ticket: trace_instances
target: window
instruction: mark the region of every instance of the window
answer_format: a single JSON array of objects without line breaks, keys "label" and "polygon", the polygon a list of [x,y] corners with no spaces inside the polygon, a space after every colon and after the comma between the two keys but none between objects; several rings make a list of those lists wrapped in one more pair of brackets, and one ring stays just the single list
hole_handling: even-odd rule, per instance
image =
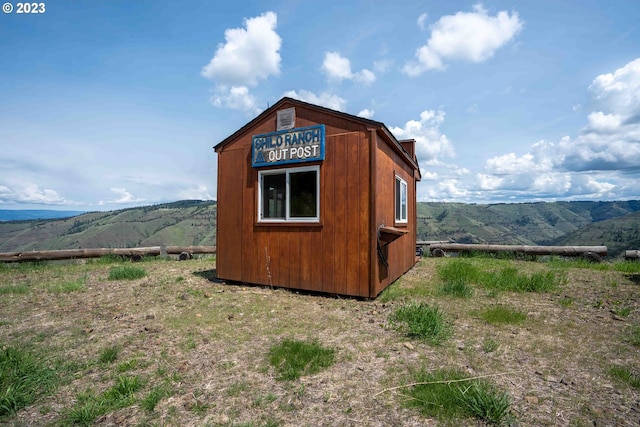
[{"label": "window", "polygon": [[407,182],[396,175],[395,180],[395,222],[406,223],[407,221]]},{"label": "window", "polygon": [[258,222],[315,222],[319,221],[319,166],[308,167],[261,171],[259,173],[259,195]]}]

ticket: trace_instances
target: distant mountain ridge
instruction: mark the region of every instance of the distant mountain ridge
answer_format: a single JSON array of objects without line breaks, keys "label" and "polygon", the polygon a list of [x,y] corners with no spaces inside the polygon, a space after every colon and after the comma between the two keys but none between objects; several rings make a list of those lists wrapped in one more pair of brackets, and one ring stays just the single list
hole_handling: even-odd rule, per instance
[{"label": "distant mountain ridge", "polygon": [[[505,204],[477,204],[422,202],[417,204],[418,227],[418,240],[440,240],[464,243],[551,245],[607,245],[610,256],[616,256],[626,249],[640,249],[640,200],[605,202],[552,202]],[[61,219],[9,221],[0,222],[0,252],[63,249],[156,246],[165,244],[183,246],[216,244],[217,205],[215,201],[186,200],[170,203],[104,212],[92,212]]]},{"label": "distant mountain ridge", "polygon": [[85,211],[50,210],[4,210],[0,209],[0,221],[32,220],[39,219],[49,219],[73,217],[87,212]]}]

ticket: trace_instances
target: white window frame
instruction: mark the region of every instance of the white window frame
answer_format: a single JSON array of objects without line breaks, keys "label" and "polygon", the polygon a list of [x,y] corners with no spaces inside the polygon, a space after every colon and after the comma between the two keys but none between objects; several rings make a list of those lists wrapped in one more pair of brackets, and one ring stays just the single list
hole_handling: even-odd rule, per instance
[{"label": "white window frame", "polygon": [[[320,169],[319,165],[302,167],[274,169],[258,171],[258,223],[275,223],[298,222],[305,222],[316,223],[320,221]],[[316,174],[316,213],[314,217],[292,217],[290,214],[290,202],[291,198],[290,191],[290,177],[291,173],[308,172],[313,170]],[[263,218],[263,176],[268,175],[284,174],[286,175],[285,182],[286,189],[285,190],[285,218]]]},{"label": "white window frame", "polygon": [[[394,214],[396,223],[404,224],[408,224],[408,186],[407,181],[403,179],[397,175],[395,175],[394,188]],[[398,185],[397,186],[398,181],[400,184],[400,194],[397,193]]]}]

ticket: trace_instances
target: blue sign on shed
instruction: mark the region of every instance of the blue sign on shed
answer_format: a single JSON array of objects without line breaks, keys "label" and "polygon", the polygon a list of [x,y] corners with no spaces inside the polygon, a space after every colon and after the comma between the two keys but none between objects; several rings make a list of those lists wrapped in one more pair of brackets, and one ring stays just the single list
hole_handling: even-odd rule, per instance
[{"label": "blue sign on shed", "polygon": [[322,124],[312,126],[274,132],[252,136],[252,167],[259,167],[277,165],[320,161],[324,160],[325,154],[325,126]]}]

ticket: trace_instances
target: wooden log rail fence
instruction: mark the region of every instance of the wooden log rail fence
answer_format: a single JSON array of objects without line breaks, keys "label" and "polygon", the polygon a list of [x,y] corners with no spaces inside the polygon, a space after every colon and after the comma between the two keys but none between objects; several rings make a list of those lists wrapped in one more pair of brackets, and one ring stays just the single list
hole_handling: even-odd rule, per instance
[{"label": "wooden log rail fence", "polygon": [[195,254],[216,254],[216,246],[153,246],[151,247],[127,248],[106,248],[84,249],[53,250],[39,251],[7,252],[0,252],[0,261],[7,262],[42,261],[89,258],[95,258],[107,255],[116,255],[134,258],[143,256],[176,255],[188,254],[189,257]]},{"label": "wooden log rail fence", "polygon": [[443,256],[445,252],[468,252],[472,251],[493,252],[514,252],[532,255],[549,255],[572,256],[587,256],[592,253],[602,258],[607,255],[607,246],[540,246],[518,245],[500,245],[478,244],[439,243],[435,243],[428,246],[432,256]]}]

